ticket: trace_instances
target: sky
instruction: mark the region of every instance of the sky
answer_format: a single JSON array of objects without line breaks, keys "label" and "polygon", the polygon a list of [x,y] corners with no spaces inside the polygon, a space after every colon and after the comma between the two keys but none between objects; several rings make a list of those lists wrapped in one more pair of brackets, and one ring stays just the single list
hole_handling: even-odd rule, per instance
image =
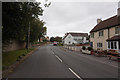
[{"label": "sky", "polygon": [[88,1],[90,2],[86,1],[86,2],[79,1],[75,2],[75,0],[73,1],[67,1],[63,0],[65,1],[56,1],[52,2],[51,0],[51,4],[50,7],[44,9],[44,12],[42,17],[39,18],[42,19],[46,22],[45,26],[47,27],[47,36],[52,37],[59,36],[63,37],[67,32],[89,33],[92,28],[94,28],[94,27],[97,23],[97,19],[100,18],[103,20],[104,20],[111,17],[115,15],[117,15],[118,4],[117,0],[114,2],[111,0],[108,2],[109,1],[103,2],[99,2],[100,1],[98,0],[98,2],[91,1],[92,2]]}]

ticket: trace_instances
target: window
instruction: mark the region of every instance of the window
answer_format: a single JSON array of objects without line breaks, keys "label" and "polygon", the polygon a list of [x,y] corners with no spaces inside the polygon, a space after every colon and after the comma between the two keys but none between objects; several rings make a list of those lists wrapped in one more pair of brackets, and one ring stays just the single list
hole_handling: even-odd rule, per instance
[{"label": "window", "polygon": [[120,49],[120,40],[119,42],[119,51]]},{"label": "window", "polygon": [[102,48],[102,43],[97,43],[97,47],[99,48]]},{"label": "window", "polygon": [[69,40],[69,45],[71,43]]},{"label": "window", "polygon": [[108,42],[108,48],[110,48],[110,42]]},{"label": "window", "polygon": [[111,49],[113,49],[113,42],[111,42]]},{"label": "window", "polygon": [[94,33],[91,33],[90,37],[93,38],[94,38]]},{"label": "window", "polygon": [[103,36],[103,31],[99,31],[99,37],[102,36]]},{"label": "window", "polygon": [[117,42],[114,42],[114,49],[117,49]]},{"label": "window", "polygon": [[120,26],[116,27],[115,28],[115,34],[120,34]]},{"label": "window", "polygon": [[117,41],[109,41],[108,44],[108,49],[118,49],[117,46]]}]

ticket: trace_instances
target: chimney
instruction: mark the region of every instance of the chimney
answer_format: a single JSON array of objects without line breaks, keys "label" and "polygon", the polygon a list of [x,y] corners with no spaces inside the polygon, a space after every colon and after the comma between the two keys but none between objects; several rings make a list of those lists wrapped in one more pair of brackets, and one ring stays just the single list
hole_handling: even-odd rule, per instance
[{"label": "chimney", "polygon": [[97,20],[97,24],[99,24],[102,20],[98,18]]},{"label": "chimney", "polygon": [[118,3],[118,8],[117,15],[119,18],[120,14],[120,0]]}]

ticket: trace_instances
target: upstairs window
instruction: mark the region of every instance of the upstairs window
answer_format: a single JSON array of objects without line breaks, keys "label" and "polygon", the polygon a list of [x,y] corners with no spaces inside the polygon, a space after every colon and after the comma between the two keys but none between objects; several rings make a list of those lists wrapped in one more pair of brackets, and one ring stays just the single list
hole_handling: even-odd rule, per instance
[{"label": "upstairs window", "polygon": [[115,34],[116,34],[120,35],[120,26],[116,27],[115,28]]},{"label": "upstairs window", "polygon": [[94,33],[91,33],[90,37],[93,38],[94,38]]},{"label": "upstairs window", "polygon": [[103,31],[99,31],[99,37],[102,36],[103,36]]}]

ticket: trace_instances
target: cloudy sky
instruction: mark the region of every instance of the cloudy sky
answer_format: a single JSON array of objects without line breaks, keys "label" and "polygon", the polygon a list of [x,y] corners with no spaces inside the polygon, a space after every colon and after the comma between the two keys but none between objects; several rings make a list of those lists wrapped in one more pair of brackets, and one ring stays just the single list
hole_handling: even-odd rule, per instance
[{"label": "cloudy sky", "polygon": [[52,5],[51,3],[50,7],[45,9],[44,14],[41,18],[42,19],[46,22],[47,30],[47,35],[51,37],[52,36],[59,36],[63,37],[66,32],[78,32],[89,33],[89,32],[97,23],[97,18],[102,18],[100,19],[104,20],[117,14],[118,4],[117,0],[116,2],[86,2],[88,1],[84,2],[74,2],[75,0],[71,2],[70,1],[58,2],[52,2]]}]

